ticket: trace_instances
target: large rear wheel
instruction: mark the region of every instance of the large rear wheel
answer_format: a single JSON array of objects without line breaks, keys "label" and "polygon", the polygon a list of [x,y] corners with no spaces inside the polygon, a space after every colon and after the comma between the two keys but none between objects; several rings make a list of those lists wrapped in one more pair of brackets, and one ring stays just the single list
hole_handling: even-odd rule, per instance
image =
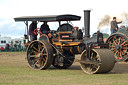
[{"label": "large rear wheel", "polygon": [[53,50],[51,46],[48,42],[41,40],[43,41],[36,41],[38,40],[31,42],[29,46],[28,45],[27,54],[27,60],[30,67],[34,69],[40,69],[38,70],[45,69],[46,69],[50,67],[53,61]]}]

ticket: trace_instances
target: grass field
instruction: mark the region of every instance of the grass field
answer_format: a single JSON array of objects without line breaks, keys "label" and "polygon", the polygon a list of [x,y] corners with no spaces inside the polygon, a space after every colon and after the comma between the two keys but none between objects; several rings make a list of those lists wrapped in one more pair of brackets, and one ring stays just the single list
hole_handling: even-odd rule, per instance
[{"label": "grass field", "polygon": [[110,73],[106,74],[100,74],[88,75],[83,72],[79,66],[79,63],[75,62],[69,69],[63,70],[55,69],[55,68],[51,66],[48,70],[34,70],[30,68],[29,67],[26,60],[25,59],[26,53],[23,52],[19,53],[21,52],[14,53],[16,52],[12,52],[8,53],[4,52],[2,53],[0,53],[0,85],[128,85],[128,64],[126,63],[117,63],[113,70]]}]

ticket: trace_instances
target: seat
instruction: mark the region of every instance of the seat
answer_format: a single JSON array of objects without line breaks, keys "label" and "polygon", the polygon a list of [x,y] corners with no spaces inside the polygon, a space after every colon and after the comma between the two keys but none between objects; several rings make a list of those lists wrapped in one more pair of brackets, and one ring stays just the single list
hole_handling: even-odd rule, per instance
[{"label": "seat", "polygon": [[62,24],[58,29],[58,31],[72,31],[73,27],[72,25],[65,23],[67,24]]}]

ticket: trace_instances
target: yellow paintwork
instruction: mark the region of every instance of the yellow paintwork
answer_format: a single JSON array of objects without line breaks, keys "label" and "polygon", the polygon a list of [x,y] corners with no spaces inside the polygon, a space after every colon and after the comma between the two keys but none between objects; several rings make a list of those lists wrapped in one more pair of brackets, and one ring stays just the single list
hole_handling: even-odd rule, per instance
[{"label": "yellow paintwork", "polygon": [[62,44],[62,42],[53,42],[53,44],[59,46],[57,45],[62,46],[73,46],[78,45],[82,42],[68,42],[68,44]]}]

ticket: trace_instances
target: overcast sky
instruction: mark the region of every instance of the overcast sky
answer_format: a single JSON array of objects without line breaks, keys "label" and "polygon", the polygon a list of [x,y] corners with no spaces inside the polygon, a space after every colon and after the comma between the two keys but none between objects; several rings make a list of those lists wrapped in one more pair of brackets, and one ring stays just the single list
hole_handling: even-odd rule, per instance
[{"label": "overcast sky", "polygon": [[[102,18],[106,15],[110,15],[111,17],[116,16],[118,16],[118,19],[121,20],[123,19],[120,16],[122,12],[127,12],[128,14],[128,10],[127,6],[128,2],[127,0],[0,0],[0,33],[2,36],[17,37],[21,37],[24,35],[25,31],[25,24],[22,22],[15,22],[13,19],[13,18],[21,16],[28,16],[45,15],[51,15],[68,14],[73,14],[78,15],[82,17],[80,21],[75,22],[74,24],[76,27],[76,25],[81,28],[84,26],[83,17],[83,10],[89,9],[93,10],[91,12],[91,33],[93,33],[97,31],[97,29],[98,25]],[[51,24],[51,29],[55,29],[54,28],[56,25]],[[107,30],[108,34],[109,32],[109,30]],[[40,25],[39,23],[38,27]],[[104,31],[106,32],[106,30]]]}]

